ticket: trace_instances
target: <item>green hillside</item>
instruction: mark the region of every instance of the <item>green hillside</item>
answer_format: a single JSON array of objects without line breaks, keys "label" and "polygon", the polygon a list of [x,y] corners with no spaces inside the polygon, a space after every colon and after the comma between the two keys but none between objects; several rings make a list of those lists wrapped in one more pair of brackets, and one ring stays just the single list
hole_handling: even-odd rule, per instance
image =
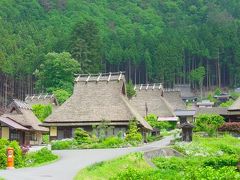
[{"label": "green hillside", "polygon": [[240,67],[240,10],[240,0],[190,0],[186,1],[180,0],[104,0],[7,0],[0,0],[0,69],[1,75],[19,79],[23,77],[32,76],[35,71],[43,63],[45,55],[50,52],[61,52],[66,51],[71,53],[73,58],[79,61],[83,73],[95,73],[101,71],[126,71],[127,76],[131,78],[134,83],[157,82],[164,82],[166,86],[171,86],[176,83],[188,83],[190,71],[204,65],[206,73],[204,81],[205,86],[221,85],[226,86],[236,86],[240,84],[240,75],[238,71]]}]

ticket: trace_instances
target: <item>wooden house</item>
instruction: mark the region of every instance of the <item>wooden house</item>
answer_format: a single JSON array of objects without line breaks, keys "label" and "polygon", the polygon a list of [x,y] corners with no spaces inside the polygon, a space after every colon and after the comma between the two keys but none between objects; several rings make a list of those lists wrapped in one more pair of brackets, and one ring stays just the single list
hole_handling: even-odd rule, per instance
[{"label": "wooden house", "polygon": [[117,135],[119,131],[126,132],[128,127],[130,119],[136,118],[137,121],[142,131],[152,130],[152,128],[144,119],[130,104],[127,99],[126,94],[125,79],[124,74],[120,72],[121,73],[109,73],[93,75],[79,75],[75,80],[74,91],[72,96],[64,103],[51,114],[44,122],[44,126],[50,127],[50,135],[51,139],[60,139],[69,138],[73,137],[74,129],[80,127],[87,131],[91,132],[93,130],[93,126],[99,126],[103,121],[114,128],[108,130],[107,135]]},{"label": "wooden house", "polygon": [[1,138],[5,138],[10,140],[14,140],[18,141],[21,145],[40,145],[42,142],[42,134],[48,132],[48,128],[47,128],[40,126],[41,124],[37,118],[32,111],[30,106],[24,102],[19,100],[13,100],[13,102],[9,105],[8,109],[4,114],[0,116],[0,136]]}]

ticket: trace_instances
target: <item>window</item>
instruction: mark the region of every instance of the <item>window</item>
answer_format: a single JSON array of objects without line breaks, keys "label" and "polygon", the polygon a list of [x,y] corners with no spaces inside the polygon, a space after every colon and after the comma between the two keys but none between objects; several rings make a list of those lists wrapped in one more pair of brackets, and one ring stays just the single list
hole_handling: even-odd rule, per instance
[{"label": "window", "polygon": [[19,141],[20,139],[20,132],[15,130],[11,130],[10,135],[10,140],[13,141],[11,140],[15,140]]},{"label": "window", "polygon": [[36,133],[31,133],[30,137],[30,141],[37,141],[37,137]]}]

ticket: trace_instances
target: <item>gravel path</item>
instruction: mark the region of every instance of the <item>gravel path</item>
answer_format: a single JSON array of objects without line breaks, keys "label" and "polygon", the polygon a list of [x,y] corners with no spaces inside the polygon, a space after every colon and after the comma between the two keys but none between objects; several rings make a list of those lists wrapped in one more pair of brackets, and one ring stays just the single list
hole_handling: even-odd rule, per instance
[{"label": "gravel path", "polygon": [[169,136],[159,141],[147,144],[139,147],[133,148],[129,148],[107,149],[100,149],[78,150],[68,150],[54,151],[54,153],[60,156],[60,160],[51,164],[39,167],[31,168],[26,168],[11,170],[0,170],[0,177],[4,177],[7,180],[72,180],[79,170],[85,167],[94,163],[111,159],[133,152],[149,150],[156,147],[162,147],[167,146],[172,138]]}]

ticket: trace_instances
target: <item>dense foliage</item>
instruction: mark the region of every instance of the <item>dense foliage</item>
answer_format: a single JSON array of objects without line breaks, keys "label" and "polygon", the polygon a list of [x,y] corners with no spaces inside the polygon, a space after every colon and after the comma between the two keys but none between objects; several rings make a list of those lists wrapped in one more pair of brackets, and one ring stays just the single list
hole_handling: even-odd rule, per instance
[{"label": "dense foliage", "polygon": [[150,114],[146,116],[145,119],[152,127],[160,130],[171,130],[175,128],[176,128],[176,122],[162,121],[158,121],[158,119],[156,115],[154,114]]},{"label": "dense foliage", "polygon": [[37,105],[33,105],[32,108],[33,113],[35,114],[38,119],[42,122],[52,113],[52,106],[50,105],[36,104]]},{"label": "dense foliage", "polygon": [[80,68],[79,64],[76,60],[72,59],[70,54],[66,52],[62,52],[64,53],[48,53],[45,58],[45,60],[41,66],[37,69],[35,73],[38,79],[36,83],[36,85],[37,89],[42,90],[46,90],[50,92],[52,92],[55,90],[62,89],[67,91],[71,93],[73,89],[73,85],[74,73],[75,73],[79,72]]},{"label": "dense foliage", "polygon": [[72,94],[67,91],[62,89],[56,89],[58,90],[54,90],[53,93],[57,100],[60,105],[64,103],[71,95]]},{"label": "dense foliage", "polygon": [[130,99],[134,96],[136,95],[136,90],[135,92],[134,86],[131,80],[130,79],[129,83],[127,83],[126,87],[127,97]]},{"label": "dense foliage", "polygon": [[196,118],[195,127],[196,125],[195,130],[198,131],[202,131],[207,132],[209,136],[213,136],[217,132],[218,128],[224,124],[224,118],[222,116],[215,114],[201,114]]},{"label": "dense foliage", "polygon": [[[240,82],[240,76],[237,72],[240,66],[239,59],[240,39],[239,32],[240,26],[239,1],[213,0],[196,0],[192,1],[172,0],[157,0],[115,1],[103,0],[99,1],[81,0],[31,0],[25,1],[13,0],[9,1],[3,0],[0,4],[0,42],[0,66],[1,82],[12,86],[8,91],[14,92],[16,96],[22,96],[18,89],[23,88],[25,93],[32,93],[34,78],[32,76],[36,69],[41,69],[42,65],[46,68],[45,55],[52,52],[60,53],[66,51],[81,64],[82,68],[81,72],[96,72],[100,71],[111,72],[120,70],[125,71],[134,83],[144,83],[148,81],[162,82],[167,86],[182,82],[187,83],[191,81],[189,74],[200,67],[204,67],[206,72],[203,84],[208,87],[215,85],[239,86]],[[43,82],[41,76],[37,76],[41,82],[37,87],[44,90],[58,85],[65,89],[71,89],[67,83],[59,81],[59,77],[53,72],[49,74],[52,85],[47,80]],[[16,80],[16,87],[10,84]]]}]

